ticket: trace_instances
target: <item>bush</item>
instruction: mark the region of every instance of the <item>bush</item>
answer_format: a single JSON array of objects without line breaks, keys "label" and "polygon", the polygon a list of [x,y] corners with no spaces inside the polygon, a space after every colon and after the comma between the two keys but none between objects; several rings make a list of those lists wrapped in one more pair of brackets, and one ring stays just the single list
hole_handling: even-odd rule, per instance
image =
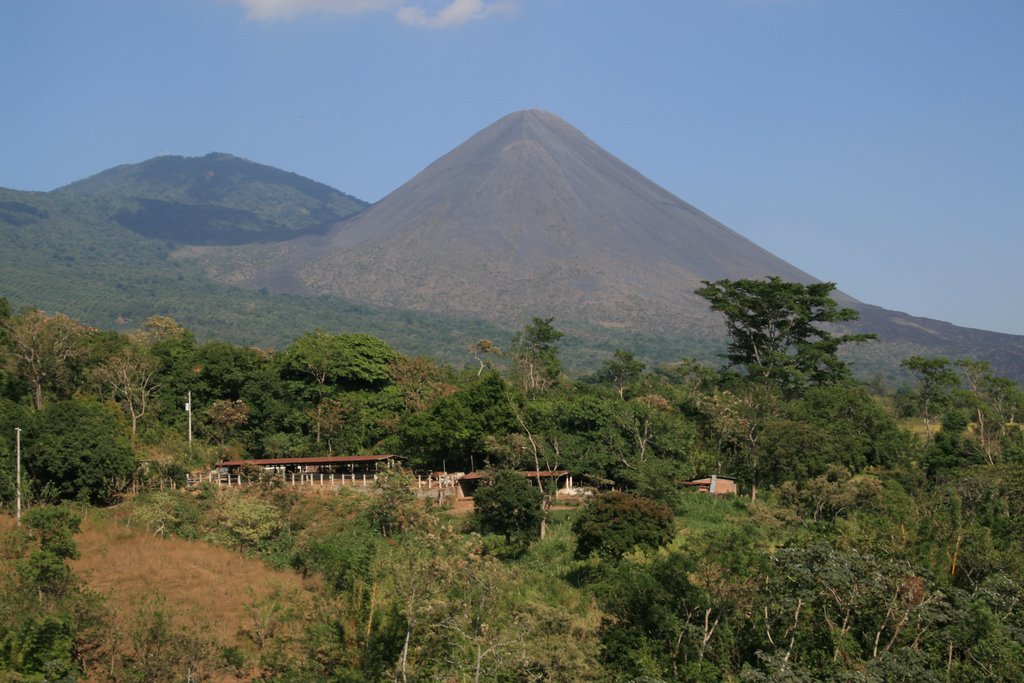
[{"label": "bush", "polygon": [[667,544],[674,534],[674,517],[670,507],[653,500],[628,493],[612,491],[598,495],[587,505],[573,524],[573,530],[577,536],[577,558],[585,558],[593,552],[606,557],[617,558],[637,547],[652,549]]},{"label": "bush", "polygon": [[474,514],[481,531],[504,535],[507,544],[514,541],[527,543],[538,535],[542,517],[541,505],[543,494],[529,479],[514,471],[503,470],[496,473],[489,483],[478,487],[474,497]]},{"label": "bush", "polygon": [[126,436],[120,413],[114,408],[90,400],[70,400],[49,404],[36,415],[32,432],[23,449],[23,465],[33,479],[51,489],[59,499],[76,499],[99,503],[107,503],[130,482],[135,466],[135,459]]}]

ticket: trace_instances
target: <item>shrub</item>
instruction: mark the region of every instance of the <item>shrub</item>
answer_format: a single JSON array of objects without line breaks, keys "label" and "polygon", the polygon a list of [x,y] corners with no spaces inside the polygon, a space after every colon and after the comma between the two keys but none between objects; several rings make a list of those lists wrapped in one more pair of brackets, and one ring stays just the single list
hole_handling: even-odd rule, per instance
[{"label": "shrub", "polygon": [[674,530],[674,518],[670,507],[653,500],[628,493],[612,491],[598,495],[587,505],[573,524],[573,530],[577,536],[577,558],[585,558],[593,552],[606,557],[617,558],[636,547],[655,548],[667,544],[672,538]]},{"label": "shrub", "polygon": [[541,505],[543,494],[529,479],[514,471],[503,470],[496,473],[489,483],[478,487],[474,497],[474,515],[482,531],[504,535],[506,543],[528,541],[538,535],[542,517]]}]

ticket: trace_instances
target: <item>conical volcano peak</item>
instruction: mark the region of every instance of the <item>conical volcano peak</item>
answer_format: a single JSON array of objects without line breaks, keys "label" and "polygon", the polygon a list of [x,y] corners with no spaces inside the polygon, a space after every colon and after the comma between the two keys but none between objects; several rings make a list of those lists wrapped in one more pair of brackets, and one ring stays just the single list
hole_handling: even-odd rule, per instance
[{"label": "conical volcano peak", "polygon": [[[705,302],[692,293],[703,280],[774,275],[808,283],[815,278],[770,254],[652,182],[559,117],[540,109],[513,112],[478,132],[363,213],[340,224],[317,243],[289,250],[288,282],[301,282],[304,290],[386,305],[475,315],[508,321],[538,314],[588,320],[604,324],[667,328],[711,321]],[[251,286],[273,285],[283,273],[277,264],[250,279]]]},{"label": "conical volcano peak", "polygon": [[559,116],[541,109],[530,109],[514,112],[497,121],[493,126],[500,126],[504,124],[514,126],[519,125],[525,134],[532,130],[549,128],[582,135],[580,132]]},{"label": "conical volcano peak", "polygon": [[507,115],[474,135],[447,155],[437,161],[442,162],[454,160],[461,164],[471,157],[480,160],[485,157],[497,157],[513,143],[525,141],[538,145],[551,153],[558,149],[557,157],[573,149],[575,154],[581,154],[585,148],[591,153],[605,153],[581,132],[556,115],[540,109],[529,109],[515,112]]}]

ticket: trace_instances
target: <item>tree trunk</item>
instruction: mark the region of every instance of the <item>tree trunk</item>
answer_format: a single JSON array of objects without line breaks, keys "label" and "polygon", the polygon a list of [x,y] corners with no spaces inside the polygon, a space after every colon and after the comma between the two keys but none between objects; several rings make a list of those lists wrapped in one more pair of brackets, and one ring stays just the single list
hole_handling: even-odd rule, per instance
[{"label": "tree trunk", "polygon": [[407,660],[411,636],[412,624],[408,623],[400,659],[399,675],[396,679],[400,676],[403,683],[407,681],[407,675],[406,671],[407,667]]}]

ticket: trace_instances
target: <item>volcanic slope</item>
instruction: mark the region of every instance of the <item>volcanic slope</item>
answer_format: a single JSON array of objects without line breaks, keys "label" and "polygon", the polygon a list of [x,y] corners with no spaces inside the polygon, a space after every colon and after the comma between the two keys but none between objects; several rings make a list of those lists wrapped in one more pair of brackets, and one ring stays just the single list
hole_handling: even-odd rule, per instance
[{"label": "volcanic slope", "polygon": [[649,332],[720,326],[693,291],[705,280],[776,275],[788,280],[812,282],[814,278],[761,248],[650,181],[553,114],[532,110],[510,114],[467,140],[369,209],[337,225],[323,236],[293,240],[267,251],[273,265],[229,274],[226,279],[251,287],[292,288],[300,281],[302,291],[396,307],[467,315],[513,323],[536,315]]}]

